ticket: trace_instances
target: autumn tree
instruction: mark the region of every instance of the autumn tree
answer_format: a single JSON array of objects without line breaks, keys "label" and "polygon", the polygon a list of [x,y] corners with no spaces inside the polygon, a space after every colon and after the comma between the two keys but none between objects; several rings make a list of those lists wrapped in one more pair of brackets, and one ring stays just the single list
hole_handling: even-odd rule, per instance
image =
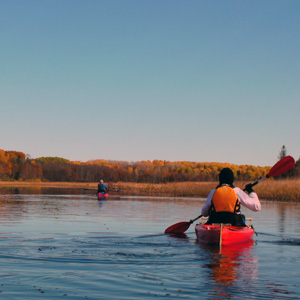
[{"label": "autumn tree", "polygon": [[[98,182],[101,178],[108,182],[115,182],[120,181],[127,182],[160,183],[190,181],[217,181],[220,172],[224,167],[228,167],[232,169],[236,179],[245,181],[252,180],[265,176],[271,167],[261,167],[249,165],[235,165],[230,163],[177,161],[173,162],[162,160],[130,162],[118,161],[107,161],[102,159],[85,162],[73,162],[63,158],[55,157],[44,157],[33,159],[21,152],[13,151],[5,151],[0,149],[0,180],[19,180],[38,179],[48,181],[91,182]],[[300,175],[300,160],[298,160],[293,171],[286,174],[289,177]],[[280,153],[282,157],[286,156],[286,148],[283,146]]]}]

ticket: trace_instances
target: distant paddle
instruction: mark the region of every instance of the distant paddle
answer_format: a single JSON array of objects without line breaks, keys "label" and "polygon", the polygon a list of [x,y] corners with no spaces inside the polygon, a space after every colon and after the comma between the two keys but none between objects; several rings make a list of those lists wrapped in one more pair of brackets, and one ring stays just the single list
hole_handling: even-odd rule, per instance
[{"label": "distant paddle", "polygon": [[[290,156],[286,156],[277,162],[270,170],[266,176],[261,178],[255,182],[251,185],[252,187],[264,180],[264,179],[281,175],[287,172],[292,169],[295,164],[295,162],[294,158]],[[193,222],[202,217],[202,215],[201,215],[196,218],[187,222],[179,222],[168,227],[165,231],[165,233],[184,233],[190,226]]]},{"label": "distant paddle", "polygon": [[[120,189],[111,189],[113,190],[109,190],[109,192],[120,192]],[[83,188],[83,190],[91,190],[95,191],[97,189],[95,188]]]}]

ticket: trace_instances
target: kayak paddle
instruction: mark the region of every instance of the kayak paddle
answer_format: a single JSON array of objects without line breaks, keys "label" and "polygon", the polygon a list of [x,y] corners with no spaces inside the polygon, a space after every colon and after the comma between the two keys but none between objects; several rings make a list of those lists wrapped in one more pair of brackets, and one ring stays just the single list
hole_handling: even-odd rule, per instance
[{"label": "kayak paddle", "polygon": [[[266,176],[259,179],[255,182],[252,185],[252,187],[264,180],[264,179],[281,175],[292,169],[295,164],[295,162],[294,158],[290,156],[286,156],[277,162],[270,170]],[[165,233],[184,233],[190,226],[193,222],[202,217],[202,215],[201,215],[196,218],[187,222],[179,222],[168,227],[165,231]]]},{"label": "kayak paddle", "polygon": [[165,233],[184,233],[190,226],[193,222],[202,217],[202,215],[201,215],[196,218],[187,222],[179,222],[168,227],[165,231]]},{"label": "kayak paddle", "polygon": [[293,168],[295,164],[295,162],[294,158],[290,156],[286,156],[277,162],[270,170],[267,175],[259,179],[250,186],[252,187],[264,180],[264,179],[281,175],[287,172]]}]

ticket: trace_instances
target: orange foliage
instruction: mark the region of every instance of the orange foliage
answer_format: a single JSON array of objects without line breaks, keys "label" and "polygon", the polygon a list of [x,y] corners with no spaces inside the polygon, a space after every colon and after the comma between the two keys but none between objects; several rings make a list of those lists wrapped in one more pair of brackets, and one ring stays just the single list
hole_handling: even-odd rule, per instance
[{"label": "orange foliage", "polygon": [[[243,181],[255,180],[266,175],[271,167],[263,167],[248,165],[236,165],[227,163],[211,162],[200,162],[178,161],[172,162],[164,160],[143,161],[135,162],[113,161],[107,161],[103,159],[96,160],[92,160],[85,162],[74,162],[58,157],[43,157],[35,159],[26,158],[25,153],[14,151],[5,151],[0,149],[0,179],[5,180],[20,180],[37,179],[49,181],[97,182],[102,178],[106,181],[115,182],[119,181],[128,182],[155,183],[203,181],[217,181],[219,173],[223,167],[229,167],[233,170],[236,180]],[[286,176],[300,176],[300,160],[297,160],[296,167]]]}]

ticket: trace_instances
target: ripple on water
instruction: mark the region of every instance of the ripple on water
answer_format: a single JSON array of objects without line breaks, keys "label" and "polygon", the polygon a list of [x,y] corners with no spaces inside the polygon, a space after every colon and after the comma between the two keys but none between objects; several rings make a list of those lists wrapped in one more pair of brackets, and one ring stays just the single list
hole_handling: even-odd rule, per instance
[{"label": "ripple on water", "polygon": [[[264,228],[265,235],[259,233],[256,243],[247,247],[223,248],[220,252],[218,248],[197,244],[192,226],[186,234],[173,236],[154,232],[163,232],[166,227],[178,220],[190,219],[185,217],[174,218],[170,221],[169,216],[194,215],[195,210],[200,209],[196,200],[172,201],[152,200],[133,201],[127,198],[120,201],[108,201],[100,205],[91,197],[44,195],[19,195],[15,197],[6,196],[0,210],[4,218],[0,218],[2,232],[0,236],[0,266],[1,270],[0,295],[4,299],[55,299],[63,296],[73,299],[129,299],[238,299],[299,299],[298,276],[299,256],[297,231],[289,232],[287,228],[298,228],[298,215],[293,216],[297,208],[287,209],[289,218],[282,221],[278,230],[275,220],[278,207],[274,204],[270,209],[267,218],[259,217],[255,223],[257,228]],[[293,225],[288,227],[287,222]]]}]

